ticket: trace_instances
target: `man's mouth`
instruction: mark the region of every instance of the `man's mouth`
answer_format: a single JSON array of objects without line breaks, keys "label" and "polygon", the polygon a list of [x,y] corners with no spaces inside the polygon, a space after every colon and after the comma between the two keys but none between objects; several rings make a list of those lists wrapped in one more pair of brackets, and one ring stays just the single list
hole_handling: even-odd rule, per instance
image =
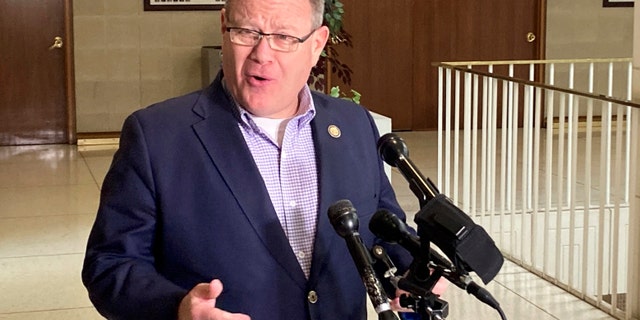
[{"label": "man's mouth", "polygon": [[272,79],[266,77],[261,75],[257,75],[253,74],[255,75],[249,75],[247,78],[248,82],[252,85],[263,85],[269,83]]}]

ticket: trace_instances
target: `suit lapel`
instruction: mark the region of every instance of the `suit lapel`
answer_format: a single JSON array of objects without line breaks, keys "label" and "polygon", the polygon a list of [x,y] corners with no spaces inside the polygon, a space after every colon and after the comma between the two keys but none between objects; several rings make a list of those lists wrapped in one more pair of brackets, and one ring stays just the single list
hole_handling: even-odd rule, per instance
[{"label": "suit lapel", "polygon": [[340,138],[336,138],[329,134],[329,126],[335,126],[342,129],[342,124],[339,117],[333,115],[329,107],[315,99],[314,102],[317,112],[312,125],[316,150],[317,164],[319,175],[319,208],[317,229],[314,250],[314,258],[310,276],[311,286],[314,286],[319,277],[319,275],[325,266],[326,257],[330,254],[335,246],[344,246],[340,238],[336,233],[328,218],[327,212],[329,208],[335,201],[339,200],[338,195],[343,194],[340,190],[339,178],[344,176],[339,166],[333,165],[340,156],[344,146]]},{"label": "suit lapel", "polygon": [[292,250],[285,250],[291,248],[278,219],[263,181],[244,139],[238,127],[238,123],[229,107],[232,103],[223,92],[219,76],[208,89],[204,91],[193,110],[205,118],[193,125],[194,130],[210,157],[214,165],[220,173],[256,232],[272,255],[287,272],[293,280],[303,288],[306,286],[306,279]]}]

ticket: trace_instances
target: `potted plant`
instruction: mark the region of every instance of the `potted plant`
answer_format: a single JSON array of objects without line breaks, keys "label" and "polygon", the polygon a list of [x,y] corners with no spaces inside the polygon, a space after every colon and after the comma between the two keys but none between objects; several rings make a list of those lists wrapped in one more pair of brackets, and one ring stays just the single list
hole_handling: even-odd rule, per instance
[{"label": "potted plant", "polygon": [[331,75],[334,74],[345,84],[350,85],[352,70],[345,64],[339,60],[339,54],[335,47],[341,45],[345,45],[352,48],[351,36],[343,28],[342,24],[343,20],[344,8],[342,2],[338,0],[325,0],[324,24],[329,28],[330,33],[330,37],[316,66],[312,69],[309,81],[310,87],[315,90],[324,92],[335,97],[340,97],[351,100],[357,103],[360,103],[360,95],[356,90],[351,90],[351,96],[347,96],[344,92],[341,92],[339,86],[332,86],[331,81]]}]

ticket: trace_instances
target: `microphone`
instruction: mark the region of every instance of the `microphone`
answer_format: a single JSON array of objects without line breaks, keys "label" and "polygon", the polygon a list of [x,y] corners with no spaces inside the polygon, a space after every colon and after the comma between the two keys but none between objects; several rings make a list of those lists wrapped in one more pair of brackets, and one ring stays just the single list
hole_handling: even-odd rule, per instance
[{"label": "microphone", "polygon": [[385,209],[381,209],[375,213],[370,221],[369,228],[377,237],[388,243],[397,243],[407,250],[414,258],[429,257],[433,260],[435,264],[439,265],[452,270],[456,268],[450,262],[436,251],[430,248],[423,249],[419,237],[410,233],[407,225],[396,215]]},{"label": "microphone", "polygon": [[437,196],[440,193],[430,180],[425,178],[409,158],[408,155],[408,149],[402,138],[392,133],[384,134],[378,141],[377,146],[378,152],[383,160],[388,164],[399,169],[401,173],[410,184],[410,190],[418,197],[421,207],[425,205],[429,201]]},{"label": "microphone", "polygon": [[418,256],[422,254],[421,245],[419,238],[410,233],[407,226],[399,217],[385,209],[380,209],[372,217],[369,224],[369,228],[376,236],[389,243],[397,243],[409,251],[412,256]]},{"label": "microphone", "polygon": [[501,269],[504,259],[502,255],[491,238],[481,226],[475,224],[471,218],[456,206],[444,195],[440,194],[434,184],[424,177],[409,158],[407,146],[400,137],[392,133],[387,133],[379,139],[377,145],[378,151],[382,159],[388,164],[398,168],[410,185],[410,188],[419,199],[421,209],[416,215],[414,220],[418,227],[418,233],[422,242],[430,241],[438,246],[454,265],[457,269],[466,272],[475,271],[485,284],[492,280]]},{"label": "microphone", "polygon": [[349,200],[339,200],[329,207],[328,212],[328,216],[331,223],[338,234],[345,239],[348,248],[353,260],[365,286],[366,290],[376,312],[381,320],[400,320],[391,309],[387,296],[380,282],[375,273],[372,265],[373,261],[369,252],[358,232],[359,222],[357,215],[357,211]]},{"label": "microphone", "polygon": [[[398,216],[387,210],[381,209],[375,213],[370,221],[369,228],[376,236],[386,242],[399,244],[408,251],[414,258],[422,256],[425,250],[422,249],[419,237],[410,233],[408,227]],[[436,264],[451,270],[455,270],[455,266],[438,252],[428,247],[429,256]]]},{"label": "microphone", "polygon": [[[417,259],[423,255],[420,239],[416,236],[410,233],[406,224],[398,217],[387,210],[381,209],[376,212],[370,221],[369,228],[376,236],[389,243],[397,243],[406,249]],[[450,272],[444,272],[443,276],[452,283],[488,305],[495,309],[500,309],[500,305],[490,293],[489,291],[475,283],[467,273],[458,274],[453,265],[433,249],[429,249],[430,255],[435,264],[450,270]]]}]

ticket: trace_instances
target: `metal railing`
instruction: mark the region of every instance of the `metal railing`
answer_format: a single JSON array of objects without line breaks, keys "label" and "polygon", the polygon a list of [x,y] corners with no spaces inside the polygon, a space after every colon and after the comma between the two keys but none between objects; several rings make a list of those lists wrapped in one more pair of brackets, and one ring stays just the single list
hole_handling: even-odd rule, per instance
[{"label": "metal railing", "polygon": [[640,110],[640,105],[631,102],[631,59],[591,59],[585,60],[508,61],[439,63],[439,107],[438,184],[442,192],[446,194],[490,233],[506,257],[511,260],[619,319],[629,319],[631,309],[637,310],[639,302],[626,299],[628,284],[640,271],[628,266],[628,241],[631,232],[640,232],[640,226],[629,226],[631,186],[638,163],[632,156],[632,144],[638,144],[640,139],[631,135],[632,115]]}]

